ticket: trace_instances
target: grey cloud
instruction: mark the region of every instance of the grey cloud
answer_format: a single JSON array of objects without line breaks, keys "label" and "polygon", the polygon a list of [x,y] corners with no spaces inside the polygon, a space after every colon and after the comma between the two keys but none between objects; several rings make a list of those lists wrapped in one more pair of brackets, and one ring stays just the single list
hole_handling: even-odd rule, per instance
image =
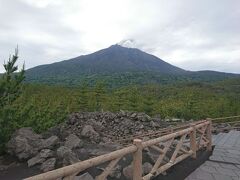
[{"label": "grey cloud", "polygon": [[240,73],[240,40],[240,0],[214,0],[210,1],[206,0],[184,0],[180,1],[176,0],[171,1],[167,0],[151,0],[147,1],[141,0],[125,0],[113,2],[112,0],[95,1],[79,0],[71,0],[67,1],[59,0],[46,0],[42,1],[28,0],[16,0],[8,1],[0,0],[0,43],[1,47],[0,52],[0,63],[8,57],[9,53],[13,52],[15,46],[19,43],[21,62],[25,61],[28,68],[38,65],[62,60],[77,56],[82,54],[86,54],[111,45],[125,39],[133,39],[137,47],[162,59],[180,67],[190,70],[200,70],[207,69],[230,72]]}]

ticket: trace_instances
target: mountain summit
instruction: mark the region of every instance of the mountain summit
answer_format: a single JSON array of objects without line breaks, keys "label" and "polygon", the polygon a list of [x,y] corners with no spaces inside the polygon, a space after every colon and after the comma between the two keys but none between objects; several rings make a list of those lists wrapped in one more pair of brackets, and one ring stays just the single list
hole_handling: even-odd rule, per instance
[{"label": "mountain summit", "polygon": [[131,39],[125,39],[127,40],[123,40],[118,43],[117,44],[121,46],[131,48],[135,48],[136,47],[136,43],[135,40]]}]

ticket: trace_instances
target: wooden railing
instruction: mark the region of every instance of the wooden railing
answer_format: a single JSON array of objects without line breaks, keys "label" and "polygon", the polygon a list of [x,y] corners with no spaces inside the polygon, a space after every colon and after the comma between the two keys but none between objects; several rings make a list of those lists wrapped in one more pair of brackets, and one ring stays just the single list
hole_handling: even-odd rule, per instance
[{"label": "wooden railing", "polygon": [[[223,117],[215,118],[211,119],[213,124],[213,133],[226,132],[233,130],[240,130],[240,115],[235,115],[237,116],[233,116]],[[224,124],[228,126],[219,127],[219,124]]]},{"label": "wooden railing", "polygon": [[240,122],[240,115],[237,115],[235,116],[221,117],[217,118],[213,118],[211,119],[213,123],[236,123]]},{"label": "wooden railing", "polygon": [[[129,154],[133,154],[133,161],[132,165],[133,169],[133,180],[147,180],[160,174],[164,172],[171,167],[176,164],[190,156],[196,159],[196,154],[197,150],[203,147],[206,147],[206,150],[211,151],[212,147],[212,143],[211,132],[212,125],[211,120],[204,120],[197,123],[193,123],[188,127],[184,129],[165,135],[146,141],[139,139],[134,139],[133,144],[129,146],[116,151],[80,162],[64,167],[51,171],[28,178],[25,180],[45,180],[60,179],[69,180],[74,179],[75,176],[81,172],[91,167],[97,166],[104,163],[109,162],[109,163],[101,174],[95,177],[96,180],[105,180],[114,168],[123,157]],[[157,159],[151,170],[147,175],[143,175],[142,168],[142,156],[144,148],[153,149],[159,153],[159,157]],[[164,158],[167,154],[171,156],[167,162]]]},{"label": "wooden railing", "polygon": [[[183,123],[180,123],[182,124],[175,126],[171,126],[164,128],[159,128],[161,129],[150,133],[149,132],[136,135],[124,137],[120,138],[113,142],[119,143],[123,145],[127,145],[132,144],[133,140],[136,139],[144,139],[148,138],[152,139],[158,137],[172,133],[180,130],[185,129],[191,126],[191,123],[187,122]],[[198,120],[200,121],[195,121],[194,124],[199,124],[206,120]]]}]

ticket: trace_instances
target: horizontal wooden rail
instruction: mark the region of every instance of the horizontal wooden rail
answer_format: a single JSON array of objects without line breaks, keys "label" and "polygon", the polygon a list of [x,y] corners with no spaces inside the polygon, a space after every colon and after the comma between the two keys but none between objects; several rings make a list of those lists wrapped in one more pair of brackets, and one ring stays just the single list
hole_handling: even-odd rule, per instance
[{"label": "horizontal wooden rail", "polygon": [[228,121],[230,122],[225,122],[229,124],[240,123],[240,121]]},{"label": "horizontal wooden rail", "polygon": [[236,115],[236,116],[223,117],[215,118],[211,118],[212,121],[215,121],[229,119],[240,118],[240,115]]},{"label": "horizontal wooden rail", "polygon": [[51,171],[38,175],[25,179],[28,180],[53,180],[61,177],[65,177],[83,171],[88,168],[107,162],[117,158],[134,152],[137,151],[137,147],[134,145],[128,147],[103,155],[93,158],[83,161],[64,167]]},{"label": "horizontal wooden rail", "polygon": [[191,124],[195,124],[196,125],[206,121],[207,120],[198,120],[200,121],[196,121],[193,123],[188,123],[190,122],[177,126],[176,126],[171,127],[163,128],[159,131],[157,131],[149,133],[145,133],[137,135],[125,137],[117,140],[118,141],[114,141],[122,144],[128,144],[126,143],[124,142],[130,142],[131,140],[131,142],[135,139],[136,139],[140,138],[139,139],[147,137],[151,137],[152,139],[152,137],[161,136],[165,135],[170,134],[178,130],[185,129],[191,126],[193,125]]},{"label": "horizontal wooden rail", "polygon": [[[177,132],[166,135],[152,140],[149,140],[145,142],[143,142],[143,146],[144,148],[150,146],[155,145],[153,144],[159,143],[163,141],[169,140],[169,139],[183,135],[187,133],[188,132],[189,132],[193,131],[193,127],[189,127],[189,128],[182,130],[181,130]],[[196,125],[196,128],[199,128],[209,124],[209,123],[210,122],[206,121],[200,124]]]},{"label": "horizontal wooden rail", "polygon": [[[135,139],[133,144],[128,147],[123,148],[104,155],[99,156],[64,167],[51,171],[28,178],[25,180],[51,180],[60,178],[67,179],[71,180],[79,173],[87,169],[110,161],[103,172],[95,178],[98,180],[105,180],[110,173],[120,160],[123,157],[129,154],[133,154],[133,180],[140,180],[142,179],[147,180],[162,173],[174,165],[190,156],[196,159],[196,151],[202,147],[206,147],[210,151],[212,146],[211,142],[211,128],[212,124],[210,120],[203,120],[203,121],[191,124],[187,127],[178,131],[149,140],[144,142],[140,139]],[[143,177],[142,170],[142,159],[143,149],[149,147],[155,149],[159,152],[159,156],[150,172]],[[168,152],[172,155],[168,162],[165,162],[164,158]],[[187,144],[184,142],[189,142]]]}]

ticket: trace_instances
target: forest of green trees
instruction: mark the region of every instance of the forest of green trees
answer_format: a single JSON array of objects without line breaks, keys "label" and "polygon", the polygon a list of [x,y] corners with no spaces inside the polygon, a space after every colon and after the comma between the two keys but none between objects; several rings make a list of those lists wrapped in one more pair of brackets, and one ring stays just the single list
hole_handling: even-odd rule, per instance
[{"label": "forest of green trees", "polygon": [[37,84],[32,84],[22,83],[24,76],[24,69],[20,73],[12,74],[18,69],[15,65],[17,54],[14,55],[5,66],[6,73],[0,77],[0,92],[1,96],[0,111],[0,138],[1,145],[0,149],[4,150],[3,146],[15,129],[26,126],[31,126],[36,132],[41,132],[65,120],[68,115],[73,112],[86,111],[117,111],[122,110],[144,112],[152,116],[159,115],[163,118],[183,118],[187,120],[192,119],[199,119],[209,117],[220,117],[240,114],[240,78],[230,79],[213,83],[180,83],[173,85],[161,85],[157,84],[139,85],[133,85],[117,88],[110,88],[100,81],[95,84],[90,86],[87,82],[78,87],[73,88],[60,86]]},{"label": "forest of green trees", "polygon": [[16,111],[14,114],[16,120],[20,122],[19,126],[31,126],[37,131],[42,131],[60,122],[64,121],[67,115],[73,112],[84,111],[117,111],[122,110],[144,112],[152,116],[158,114],[163,118],[170,118],[174,117],[179,118],[183,118],[187,120],[192,119],[199,119],[209,117],[221,117],[225,116],[236,115],[240,113],[240,79],[235,79],[212,84],[204,84],[198,83],[164,86],[159,85],[131,86],[108,90],[108,88],[101,83],[97,83],[94,87],[88,87],[86,84],[78,88],[71,88],[55,86],[51,86],[36,84],[25,84],[22,95],[14,102],[13,107]]}]

